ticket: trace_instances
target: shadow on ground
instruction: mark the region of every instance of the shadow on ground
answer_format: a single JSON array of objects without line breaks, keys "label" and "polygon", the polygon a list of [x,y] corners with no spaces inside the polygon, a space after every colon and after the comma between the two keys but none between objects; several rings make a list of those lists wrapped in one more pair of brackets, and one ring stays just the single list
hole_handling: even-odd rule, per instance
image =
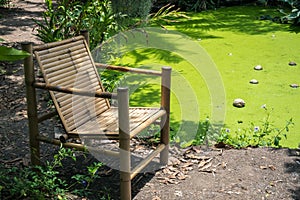
[{"label": "shadow on ground", "polygon": [[294,183],[290,183],[293,184],[298,184],[295,188],[295,190],[288,190],[291,192],[292,196],[295,200],[299,200],[300,198],[300,184],[299,186],[300,180],[300,149],[289,149],[287,155],[293,157],[293,162],[285,163],[286,173],[289,173],[293,177]]},{"label": "shadow on ground", "polygon": [[[15,6],[17,5],[12,4],[10,7],[6,8],[0,7],[0,37],[5,39],[6,36],[10,36],[14,33],[14,36],[19,38],[14,38],[11,40],[16,40],[21,38],[25,41],[30,35],[30,32],[33,33],[36,27],[34,20],[41,20],[42,15],[44,8],[44,2],[40,0],[36,1],[28,0],[24,0],[26,1],[21,1],[17,3],[21,5]],[[15,34],[18,34],[17,37]]]}]

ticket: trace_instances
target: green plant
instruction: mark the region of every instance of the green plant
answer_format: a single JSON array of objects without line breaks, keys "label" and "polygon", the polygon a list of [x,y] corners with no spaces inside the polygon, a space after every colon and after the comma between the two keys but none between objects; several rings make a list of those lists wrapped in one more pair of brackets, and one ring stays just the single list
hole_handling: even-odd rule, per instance
[{"label": "green plant", "polygon": [[113,92],[116,87],[121,83],[122,79],[126,78],[125,77],[124,73],[113,71],[103,70],[105,71],[101,72],[101,80],[104,87],[106,91],[111,92]]},{"label": "green plant", "polygon": [[0,7],[5,7],[9,5],[11,1],[12,0],[0,0]]},{"label": "green plant", "polygon": [[272,109],[269,111],[265,105],[262,106],[266,113],[266,116],[261,123],[260,127],[254,123],[250,124],[249,128],[243,129],[238,128],[233,134],[228,128],[224,128],[221,132],[220,136],[218,138],[218,142],[221,143],[227,144],[236,148],[242,148],[250,146],[256,147],[261,146],[268,146],[281,147],[280,142],[283,138],[287,139],[287,134],[289,131],[290,126],[294,124],[292,118],[287,121],[285,125],[281,128],[276,127],[270,120]]},{"label": "green plant", "polygon": [[116,33],[120,30],[125,29],[119,23],[118,25],[116,18],[122,18],[125,16],[124,15],[117,13],[116,15],[113,11],[111,5],[111,1],[107,0],[103,0],[105,1],[91,1],[86,8],[86,11],[84,17],[86,19],[84,28],[90,31],[90,37],[91,49],[95,48],[96,46]]},{"label": "green plant", "polygon": [[121,13],[131,18],[142,18],[142,19],[146,18],[149,13],[152,6],[152,0],[146,0],[142,1],[138,0],[111,0],[114,13]]},{"label": "green plant", "polygon": [[102,165],[102,163],[100,162],[96,163],[94,163],[91,165],[87,167],[88,171],[88,175],[85,175],[77,174],[73,176],[72,175],[72,179],[75,179],[77,182],[78,183],[83,185],[85,189],[87,189],[89,188],[91,183],[97,178],[99,178],[99,175],[97,173],[99,169]]},{"label": "green plant", "polygon": [[279,0],[285,3],[289,4],[292,10],[288,13],[284,12],[283,9],[279,9],[279,13],[280,12],[285,15],[279,19],[283,23],[288,23],[290,22],[295,25],[299,25],[300,23],[300,1],[298,0]]},{"label": "green plant", "polygon": [[[38,31],[37,36],[44,42],[50,42],[57,41],[63,39],[64,39],[64,26],[67,21],[61,16],[61,12],[58,11],[61,9],[55,9],[53,5],[52,0],[45,0],[46,5],[46,9],[44,13],[43,14],[43,20],[42,22],[35,20],[34,19],[35,22],[38,26],[37,33]],[[63,17],[66,18],[66,16]]]},{"label": "green plant", "polygon": [[[61,147],[56,155],[55,154],[52,161],[46,161],[45,166],[37,166],[22,168],[24,169],[15,167],[7,168],[3,165],[0,165],[0,199],[10,199],[14,198],[19,199],[27,198],[34,199],[66,199],[67,193],[86,194],[87,187],[98,177],[97,172],[102,163],[94,163],[90,166],[87,167],[88,171],[87,175],[75,174],[72,178],[77,180],[77,182],[72,184],[65,177],[61,176],[59,170],[63,169],[62,161],[67,158],[72,158],[75,162],[76,158],[73,150]],[[79,187],[78,182],[80,182],[80,185],[87,184],[86,186],[81,189],[76,189]]]},{"label": "green plant", "polygon": [[178,19],[181,18],[189,18],[184,12],[180,12],[179,9],[174,9],[175,7],[175,5],[168,4],[166,5],[161,7],[156,13],[152,13],[148,15],[147,20],[147,24],[155,24],[160,26],[163,27],[163,25],[161,24],[165,23],[169,24],[171,23],[178,22]]},{"label": "green plant", "polygon": [[[8,47],[0,45],[0,61],[14,61],[23,59],[31,55],[26,52],[19,50],[16,49],[11,47]],[[0,38],[0,43],[5,40]]]},{"label": "green plant", "polygon": [[8,199],[15,198],[19,199],[22,198],[29,197],[33,199],[41,199],[52,198],[59,199],[65,196],[67,183],[65,181],[58,177],[59,173],[56,168],[63,166],[61,162],[64,158],[69,157],[76,159],[73,155],[73,151],[69,149],[61,148],[55,156],[52,162],[47,161],[45,166],[35,166],[28,168],[21,169],[14,167],[9,169],[5,169],[4,166],[1,166],[0,173],[0,184],[1,192],[0,197],[4,199]]},{"label": "green plant", "polygon": [[38,27],[37,32],[38,30],[37,36],[44,42],[50,42],[57,41],[72,37],[78,35],[80,31],[85,29],[90,31],[90,38],[91,50],[95,47],[100,43],[111,35],[115,33],[121,27],[116,23],[115,16],[116,16],[112,11],[111,4],[109,0],[99,1],[88,0],[84,2],[79,0],[70,1],[68,0],[63,0],[59,1],[55,7],[52,0],[46,0],[46,10],[43,14],[43,21],[34,20]]}]

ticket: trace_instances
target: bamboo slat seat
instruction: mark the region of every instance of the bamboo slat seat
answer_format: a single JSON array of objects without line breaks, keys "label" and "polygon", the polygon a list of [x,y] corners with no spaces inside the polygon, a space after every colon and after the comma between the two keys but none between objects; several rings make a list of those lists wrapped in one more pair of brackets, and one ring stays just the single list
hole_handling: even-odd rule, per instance
[{"label": "bamboo slat seat", "polygon": [[[120,157],[120,185],[121,199],[131,199],[131,181],[155,156],[160,154],[160,160],[161,164],[166,164],[168,160],[169,130],[170,96],[170,81],[171,67],[166,67],[162,68],[162,72],[99,64],[95,64],[88,47],[88,35],[76,37],[58,42],[55,42],[34,47],[30,44],[22,44],[24,50],[32,54],[30,57],[25,59],[24,65],[29,127],[31,155],[31,163],[37,165],[40,161],[40,156],[39,145],[41,141],[58,145],[62,144],[67,147],[74,147],[81,150],[84,149],[84,145],[73,144],[66,139],[71,138],[78,138],[82,137],[86,138],[107,139],[119,140],[119,151],[113,153],[106,150],[102,152]],[[154,108],[134,107],[129,107],[129,99],[128,88],[119,88],[117,93],[108,93],[104,91],[96,66],[113,70],[150,74],[150,75],[161,76],[161,107]],[[130,166],[130,139],[154,123],[160,124],[161,130],[161,135],[160,143],[154,152],[152,153],[137,166],[133,170]],[[38,127],[38,123],[57,114],[58,114],[66,132],[60,139],[54,138],[48,138],[39,134]],[[37,117],[36,88],[48,90],[55,106],[56,112],[47,114],[41,117]],[[33,60],[34,54],[43,76],[45,83],[36,82],[35,77]],[[110,98],[116,100],[117,105],[110,105]]]},{"label": "bamboo slat seat", "polygon": [[[119,135],[118,130],[119,132],[118,125],[118,111],[116,107],[112,107],[95,118],[89,120],[85,123],[77,127],[68,133],[76,137],[77,135],[84,136],[97,136],[109,139],[117,139]],[[130,138],[136,135],[138,128],[142,126],[145,122],[153,120],[158,118],[166,114],[165,110],[157,108],[129,108],[130,134]],[[94,128],[96,127],[99,128],[98,130]]]}]

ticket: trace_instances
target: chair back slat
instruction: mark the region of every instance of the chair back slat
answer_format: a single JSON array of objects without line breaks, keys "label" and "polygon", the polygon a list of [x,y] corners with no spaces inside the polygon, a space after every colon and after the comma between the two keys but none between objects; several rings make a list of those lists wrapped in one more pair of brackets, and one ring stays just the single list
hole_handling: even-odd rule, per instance
[{"label": "chair back slat", "polygon": [[[81,89],[82,90],[96,92],[103,92],[104,90],[102,85],[96,68],[87,45],[83,36],[79,36],[72,40],[61,42],[56,42],[35,48],[39,50],[34,51],[36,57],[46,83],[47,84],[53,85],[61,87]],[[110,108],[108,100],[99,98],[81,96],[74,94],[68,94],[50,91],[51,96],[58,113],[67,132],[74,131],[78,127],[89,121],[93,120],[98,116]]]}]

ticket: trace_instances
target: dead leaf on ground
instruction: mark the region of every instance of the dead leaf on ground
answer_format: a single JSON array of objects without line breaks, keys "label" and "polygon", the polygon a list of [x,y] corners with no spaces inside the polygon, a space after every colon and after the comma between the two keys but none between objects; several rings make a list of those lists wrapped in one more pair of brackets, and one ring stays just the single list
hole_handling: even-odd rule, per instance
[{"label": "dead leaf on ground", "polygon": [[183,163],[182,167],[185,168],[193,166],[193,163],[192,162],[188,162],[184,164]]},{"label": "dead leaf on ground", "polygon": [[260,166],[260,169],[264,169],[262,170],[269,168],[266,166]]},{"label": "dead leaf on ground", "polygon": [[212,165],[212,163],[209,163],[204,166],[200,168],[199,167],[199,171],[207,171],[209,167],[210,168]]},{"label": "dead leaf on ground", "polygon": [[276,170],[276,167],[274,165],[270,165],[268,166],[272,171]]},{"label": "dead leaf on ground", "polygon": [[213,158],[211,158],[207,160],[203,160],[199,163],[198,168],[202,168],[203,167],[208,163],[210,163],[211,166],[211,163],[209,162],[211,162]]},{"label": "dead leaf on ground", "polygon": [[201,154],[201,151],[200,147],[194,146],[192,148],[193,151],[199,154],[200,152]]},{"label": "dead leaf on ground", "polygon": [[181,180],[185,180],[187,177],[188,176],[182,173],[179,173],[177,176],[178,179]]},{"label": "dead leaf on ground", "polygon": [[179,184],[179,182],[174,180],[175,179],[169,179],[167,182],[171,184],[175,184],[175,185]]},{"label": "dead leaf on ground", "polygon": [[276,170],[276,167],[273,165],[267,165],[269,166],[264,165],[259,167],[261,168],[259,169],[264,169],[262,170],[267,169],[268,169],[268,168],[272,170],[272,171]]},{"label": "dead leaf on ground", "polygon": [[180,165],[181,163],[182,162],[178,159],[174,157],[170,157],[168,163],[168,165],[172,166],[171,165],[175,166],[176,165]]},{"label": "dead leaf on ground", "polygon": [[172,174],[171,174],[167,177],[170,179],[176,179],[176,175],[178,174],[174,173]]},{"label": "dead leaf on ground", "polygon": [[153,200],[161,200],[161,198],[157,196],[156,196],[151,199]]}]

